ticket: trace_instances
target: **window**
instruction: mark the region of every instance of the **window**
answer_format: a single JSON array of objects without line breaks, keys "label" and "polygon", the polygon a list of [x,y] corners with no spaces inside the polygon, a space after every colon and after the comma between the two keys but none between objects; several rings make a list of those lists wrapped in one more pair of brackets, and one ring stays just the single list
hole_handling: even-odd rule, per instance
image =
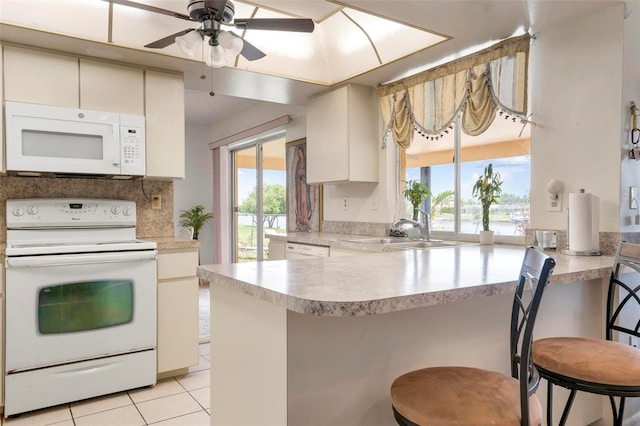
[{"label": "window", "polygon": [[134,294],[132,281],[122,280],[105,280],[63,284],[45,287],[40,289],[38,297],[38,320],[39,332],[44,335],[86,331],[115,326],[131,322],[133,317],[133,302]]},{"label": "window", "polygon": [[506,114],[497,114],[490,127],[483,133],[477,136],[469,136],[460,129],[458,116],[447,133],[436,141],[416,135],[410,147],[402,150],[405,167],[401,167],[401,181],[420,180],[431,189],[432,197],[424,208],[431,213],[431,228],[434,233],[476,234],[482,230],[480,203],[471,195],[473,185],[488,163],[493,163],[494,171],[499,172],[504,182],[500,202],[492,206],[490,216],[491,229],[498,235],[506,237],[522,237],[529,223],[530,177],[530,125],[523,126],[520,120],[505,119]]}]

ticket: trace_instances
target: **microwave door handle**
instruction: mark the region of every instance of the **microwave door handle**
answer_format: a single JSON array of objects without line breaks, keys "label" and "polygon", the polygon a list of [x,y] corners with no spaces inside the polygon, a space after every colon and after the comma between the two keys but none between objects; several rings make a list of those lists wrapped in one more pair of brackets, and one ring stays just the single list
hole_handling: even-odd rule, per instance
[{"label": "microwave door handle", "polygon": [[118,128],[114,128],[114,138],[117,138],[117,149],[114,149],[113,156],[113,160],[112,162],[114,166],[118,166],[120,165],[121,157],[121,150],[122,152],[121,143],[122,143],[119,130]]}]

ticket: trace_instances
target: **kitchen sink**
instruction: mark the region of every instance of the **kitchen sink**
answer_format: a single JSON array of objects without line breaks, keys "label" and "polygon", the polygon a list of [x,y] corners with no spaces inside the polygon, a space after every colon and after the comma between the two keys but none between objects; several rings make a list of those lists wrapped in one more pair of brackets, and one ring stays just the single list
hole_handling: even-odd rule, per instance
[{"label": "kitchen sink", "polygon": [[479,243],[464,241],[456,241],[432,239],[428,240],[414,239],[403,237],[365,237],[363,238],[357,238],[346,240],[344,241],[368,244],[372,244],[393,245],[394,248],[401,249],[425,249],[441,247],[451,247],[469,245],[475,245]]},{"label": "kitchen sink", "polygon": [[405,237],[362,237],[364,238],[359,238],[344,240],[350,242],[355,242],[367,244],[392,244],[405,243],[410,242],[416,240],[411,240]]},{"label": "kitchen sink", "polygon": [[477,245],[478,243],[466,241],[456,241],[434,240],[414,240],[408,241],[394,245],[394,247],[402,249],[425,249],[443,247],[451,247],[471,245]]}]

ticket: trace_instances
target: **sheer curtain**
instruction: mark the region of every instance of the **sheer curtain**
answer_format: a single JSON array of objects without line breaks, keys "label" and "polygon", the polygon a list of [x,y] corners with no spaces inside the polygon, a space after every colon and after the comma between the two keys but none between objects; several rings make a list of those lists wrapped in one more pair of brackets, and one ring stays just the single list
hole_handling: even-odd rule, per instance
[{"label": "sheer curtain", "polygon": [[483,133],[492,124],[496,110],[524,120],[527,114],[527,76],[530,35],[525,35],[504,40],[484,50],[401,80],[380,86],[378,92],[381,112],[387,132],[390,131],[396,144],[403,148],[409,147],[414,134],[433,140],[452,130],[452,123],[460,113],[463,132],[473,136]]}]

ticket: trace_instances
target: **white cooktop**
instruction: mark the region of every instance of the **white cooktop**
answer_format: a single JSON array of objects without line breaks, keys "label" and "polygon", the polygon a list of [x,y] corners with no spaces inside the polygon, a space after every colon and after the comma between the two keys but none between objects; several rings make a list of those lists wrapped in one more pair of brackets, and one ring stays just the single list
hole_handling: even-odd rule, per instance
[{"label": "white cooktop", "polygon": [[158,248],[155,242],[143,241],[136,238],[136,202],[123,200],[83,199],[19,199],[17,200],[7,200],[6,210],[7,224],[7,256],[18,256],[52,254],[108,252],[142,250],[152,250]]}]

